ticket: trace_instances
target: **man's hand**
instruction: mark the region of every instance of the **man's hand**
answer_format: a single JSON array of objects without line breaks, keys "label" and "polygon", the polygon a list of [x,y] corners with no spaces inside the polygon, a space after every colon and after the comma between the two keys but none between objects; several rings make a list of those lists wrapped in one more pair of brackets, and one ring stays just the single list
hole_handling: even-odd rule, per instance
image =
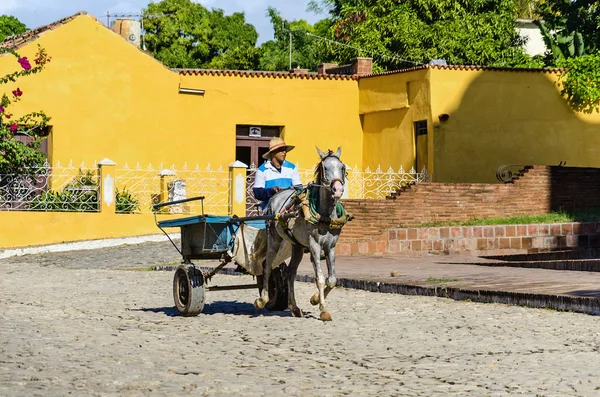
[{"label": "man's hand", "polygon": [[277,193],[283,189],[280,187],[274,187],[272,188],[271,189],[271,194],[273,195]]}]

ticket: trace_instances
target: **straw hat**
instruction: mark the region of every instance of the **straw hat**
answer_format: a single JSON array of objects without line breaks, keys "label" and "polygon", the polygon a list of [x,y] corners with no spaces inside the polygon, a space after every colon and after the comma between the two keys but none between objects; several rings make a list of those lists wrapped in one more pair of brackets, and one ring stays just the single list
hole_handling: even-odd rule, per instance
[{"label": "straw hat", "polygon": [[270,160],[272,152],[283,147],[285,147],[287,152],[291,151],[296,146],[286,145],[286,144],[282,138],[278,137],[275,137],[270,140],[269,145],[269,151],[265,153],[262,157],[266,160]]}]

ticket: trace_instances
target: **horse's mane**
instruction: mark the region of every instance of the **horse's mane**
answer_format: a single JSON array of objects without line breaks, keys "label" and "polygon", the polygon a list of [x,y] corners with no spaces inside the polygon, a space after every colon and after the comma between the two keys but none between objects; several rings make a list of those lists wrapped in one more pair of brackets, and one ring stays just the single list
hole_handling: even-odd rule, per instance
[{"label": "horse's mane", "polygon": [[316,184],[321,184],[322,182],[323,175],[324,171],[323,165],[323,161],[321,161],[315,166],[314,173],[314,179]]},{"label": "horse's mane", "polygon": [[314,175],[315,183],[317,184],[321,184],[323,179],[324,171],[324,167],[323,163],[325,159],[329,157],[333,157],[341,161],[334,153],[332,150],[328,150],[328,155],[321,159],[321,160],[315,167],[314,171]]}]

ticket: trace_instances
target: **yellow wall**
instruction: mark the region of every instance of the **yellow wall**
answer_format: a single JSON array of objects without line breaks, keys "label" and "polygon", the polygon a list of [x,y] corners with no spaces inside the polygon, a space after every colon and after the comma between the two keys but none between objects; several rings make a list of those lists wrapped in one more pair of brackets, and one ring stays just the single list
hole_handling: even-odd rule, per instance
[{"label": "yellow wall", "polygon": [[[413,121],[426,120],[431,124],[431,114],[429,104],[429,70],[419,70],[415,71],[363,78],[359,80],[360,98],[360,110],[362,117],[364,138],[363,151],[363,165],[375,169],[380,165],[383,171],[391,167],[396,171],[402,166],[407,171],[416,166],[415,161],[415,139]],[[431,165],[429,160],[428,170]]]},{"label": "yellow wall", "polygon": [[[559,93],[559,88],[554,84],[557,78],[555,73],[512,71],[478,71],[431,69],[431,104],[434,121],[434,156],[435,168],[433,175],[434,181],[453,182],[496,182],[495,174],[498,167],[507,164],[556,165],[565,160],[569,166],[600,167],[600,114],[575,114]],[[451,117],[445,122],[439,122],[438,115],[445,113]]]},{"label": "yellow wall", "polygon": [[[299,162],[302,167],[312,166],[318,159],[314,146],[334,149],[343,145],[343,161],[362,166],[362,136],[358,107],[358,83],[354,80],[347,80],[225,76],[183,76],[171,71],[105,27],[91,16],[83,15],[52,31],[45,33],[36,41],[18,51],[32,59],[39,42],[52,57],[52,61],[42,73],[24,78],[17,83],[24,93],[22,102],[11,108],[17,114],[27,111],[42,109],[52,118],[52,161],[90,164],[105,158],[115,161],[118,169],[126,163],[131,166],[139,162],[144,167],[149,164],[181,167],[185,163],[202,167],[225,165],[235,162],[235,124],[284,125],[286,140],[297,147],[288,157],[290,161]],[[20,68],[13,56],[0,57],[0,76]],[[200,88],[207,91],[204,96],[178,94],[179,83],[187,88]],[[10,92],[15,86],[2,85],[4,92]]]},{"label": "yellow wall", "polygon": [[[162,233],[156,225],[152,214],[113,214],[91,213],[39,212],[11,212],[1,211],[0,216],[3,226],[0,230],[0,248],[12,248],[45,245],[67,242],[158,234]],[[171,219],[175,216],[167,215],[159,215],[157,220]],[[170,233],[180,233],[179,228],[165,229]]]}]

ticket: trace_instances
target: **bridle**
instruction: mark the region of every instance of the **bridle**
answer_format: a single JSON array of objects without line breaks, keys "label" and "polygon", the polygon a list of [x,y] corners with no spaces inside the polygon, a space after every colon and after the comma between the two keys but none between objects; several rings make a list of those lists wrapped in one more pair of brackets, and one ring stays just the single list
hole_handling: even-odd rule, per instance
[{"label": "bridle", "polygon": [[[313,183],[312,186],[325,188],[331,190],[334,183],[336,182],[340,182],[342,186],[345,186],[345,181],[347,174],[346,167],[344,163],[340,160],[338,156],[336,156],[332,150],[328,150],[328,154],[323,158],[321,160],[318,166],[317,165],[318,171],[318,180],[322,183],[320,184]],[[338,178],[334,178],[334,179],[330,181],[329,185],[321,184],[328,181],[325,180],[325,168],[323,163],[326,159],[331,157],[337,159],[342,165],[342,175],[343,175],[342,179]]]}]

